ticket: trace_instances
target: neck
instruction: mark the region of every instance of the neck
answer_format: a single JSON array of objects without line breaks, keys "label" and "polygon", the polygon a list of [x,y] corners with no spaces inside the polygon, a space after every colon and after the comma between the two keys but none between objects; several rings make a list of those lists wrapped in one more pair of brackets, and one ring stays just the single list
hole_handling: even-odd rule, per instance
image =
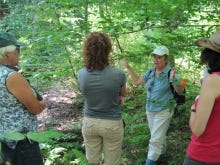
[{"label": "neck", "polygon": [[12,69],[16,71],[20,71],[19,70],[18,66],[12,66],[5,64],[0,64],[6,66],[8,68]]},{"label": "neck", "polygon": [[159,75],[164,69],[165,67],[161,68],[156,68],[155,72],[155,76]]},{"label": "neck", "polygon": [[162,72],[164,69],[165,68],[161,69],[156,68],[156,72]]}]

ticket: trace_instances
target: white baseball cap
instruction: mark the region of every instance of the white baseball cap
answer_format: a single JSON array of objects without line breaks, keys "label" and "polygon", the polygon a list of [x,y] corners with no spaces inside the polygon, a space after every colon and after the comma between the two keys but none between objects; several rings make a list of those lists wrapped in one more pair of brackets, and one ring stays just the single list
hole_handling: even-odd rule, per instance
[{"label": "white baseball cap", "polygon": [[165,46],[157,46],[152,53],[153,54],[155,54],[161,56],[165,55],[169,55],[169,51],[167,47]]}]

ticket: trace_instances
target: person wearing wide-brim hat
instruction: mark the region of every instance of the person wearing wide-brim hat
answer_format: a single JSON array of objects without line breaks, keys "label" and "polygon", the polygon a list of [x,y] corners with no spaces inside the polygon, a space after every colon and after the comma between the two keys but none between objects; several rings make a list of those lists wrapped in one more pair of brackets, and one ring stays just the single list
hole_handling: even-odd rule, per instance
[{"label": "person wearing wide-brim hat", "polygon": [[200,58],[202,63],[206,64],[208,69],[209,74],[203,81],[200,92],[199,97],[196,98],[194,103],[191,108],[190,121],[189,121],[191,132],[192,130],[191,140],[186,150],[186,156],[184,161],[184,165],[202,165],[207,164],[212,165],[220,165],[220,131],[219,127],[220,123],[220,77],[220,29],[217,29],[214,33],[210,38],[203,38],[196,40],[195,44],[204,48],[201,54]]},{"label": "person wearing wide-brim hat", "polygon": [[220,28],[218,29],[217,29],[213,35],[209,38],[201,38],[195,41],[195,43],[198,47],[199,46],[210,49],[216,52],[220,53]]},{"label": "person wearing wide-brim hat", "polygon": [[24,135],[28,134],[30,132],[35,132],[38,128],[37,119],[36,115],[42,112],[45,108],[45,103],[43,99],[38,99],[35,91],[30,85],[23,75],[19,73],[17,68],[18,64],[20,49],[21,46],[25,46],[25,43],[17,41],[17,39],[11,33],[5,32],[0,32],[0,133],[2,136],[0,136],[1,148],[1,157],[4,161],[8,161],[11,165],[43,165],[43,161],[41,155],[39,145],[38,143],[32,140],[27,138],[19,140],[13,140],[3,136],[6,133],[16,132],[21,133]]}]

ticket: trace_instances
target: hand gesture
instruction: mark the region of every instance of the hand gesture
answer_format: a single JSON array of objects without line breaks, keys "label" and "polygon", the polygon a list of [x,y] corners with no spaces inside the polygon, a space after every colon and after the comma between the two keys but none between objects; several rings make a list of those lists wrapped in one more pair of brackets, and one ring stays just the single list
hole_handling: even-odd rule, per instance
[{"label": "hand gesture", "polygon": [[176,68],[172,68],[170,72],[170,76],[169,79],[172,80],[174,79],[176,71]]},{"label": "hand gesture", "polygon": [[125,97],[123,96],[119,96],[120,104],[122,104],[122,106],[125,102]]}]

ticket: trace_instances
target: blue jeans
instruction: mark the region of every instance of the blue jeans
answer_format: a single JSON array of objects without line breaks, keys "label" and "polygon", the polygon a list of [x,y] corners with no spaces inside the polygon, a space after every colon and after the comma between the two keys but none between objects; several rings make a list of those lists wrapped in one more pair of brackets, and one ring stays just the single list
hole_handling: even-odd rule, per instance
[{"label": "blue jeans", "polygon": [[206,163],[195,160],[190,157],[191,156],[186,155],[184,161],[183,165],[220,165],[220,163]]},{"label": "blue jeans", "polygon": [[37,142],[30,140],[26,139],[18,142],[15,149],[13,149],[9,148],[6,144],[2,143],[1,144],[1,150],[3,157],[5,161],[9,161],[11,164],[12,165],[44,165],[43,160],[41,156],[39,145]]}]

